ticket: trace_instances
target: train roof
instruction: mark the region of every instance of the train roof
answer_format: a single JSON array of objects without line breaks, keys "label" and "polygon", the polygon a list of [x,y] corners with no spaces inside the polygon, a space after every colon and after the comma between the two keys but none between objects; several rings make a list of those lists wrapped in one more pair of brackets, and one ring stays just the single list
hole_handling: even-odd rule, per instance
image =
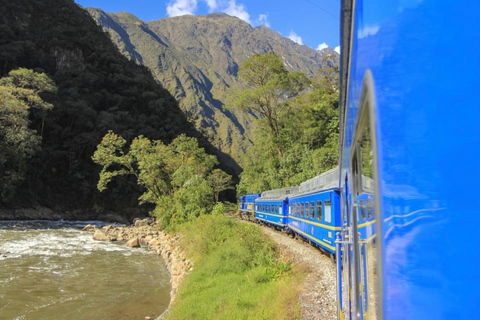
[{"label": "train roof", "polygon": [[300,184],[299,189],[296,195],[304,194],[313,192],[335,188],[339,188],[339,166],[329,170],[319,175]]},{"label": "train roof", "polygon": [[[336,167],[319,175],[300,184],[298,191],[294,196],[311,193],[324,190],[335,189],[339,189],[339,167]],[[374,189],[373,179],[366,176],[362,175],[362,191],[373,193]]]},{"label": "train roof", "polygon": [[261,197],[257,200],[283,200],[288,196],[292,194],[294,194],[298,192],[299,187],[295,186],[296,187],[289,187],[271,190],[265,191],[261,193]]}]

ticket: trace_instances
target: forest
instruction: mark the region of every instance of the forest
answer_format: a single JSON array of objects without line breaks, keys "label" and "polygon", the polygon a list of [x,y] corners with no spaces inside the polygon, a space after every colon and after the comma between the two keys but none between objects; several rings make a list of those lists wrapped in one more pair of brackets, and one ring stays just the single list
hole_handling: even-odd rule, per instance
[{"label": "forest", "polygon": [[[242,110],[255,115],[257,121],[253,144],[239,164],[243,169],[239,180],[232,169],[217,160],[218,151],[188,121],[169,92],[154,80],[148,69],[122,56],[108,37],[86,12],[71,1],[22,1],[10,2],[1,0],[2,18],[0,22],[0,99],[2,106],[0,113],[0,207],[41,206],[63,210],[69,209],[127,211],[132,215],[150,212],[169,225],[171,221],[184,221],[211,209],[218,200],[235,201],[233,182],[237,183],[236,190],[237,195],[295,185],[335,166],[338,158],[338,68],[333,57],[326,57],[324,67],[313,79],[299,72],[289,72],[277,54],[271,52],[253,56],[240,66],[237,77],[242,87],[227,92],[231,99],[225,108]],[[160,152],[152,162],[138,158],[140,152],[150,155]],[[163,166],[161,170],[150,168],[151,163]],[[181,152],[191,152],[181,160]]]},{"label": "forest", "polygon": [[[87,13],[73,2],[56,0],[10,1],[0,0],[0,69],[2,102],[8,101],[8,108],[2,108],[1,140],[3,144],[0,159],[0,175],[2,179],[0,198],[0,207],[31,206],[44,206],[61,210],[80,209],[132,211],[137,207],[137,199],[143,192],[133,179],[119,179],[104,193],[99,193],[96,186],[101,168],[90,159],[103,137],[110,129],[130,142],[139,135],[169,143],[182,134],[196,138],[208,154],[217,154],[217,150],[187,121],[174,98],[158,83],[154,80],[148,69],[129,60],[120,54],[109,38]],[[29,139],[17,146],[12,145],[21,133]],[[19,73],[32,79],[18,85]],[[13,125],[24,131],[12,132]],[[218,167],[230,171],[221,162]],[[41,78],[43,82],[38,84],[36,78]],[[23,121],[17,124],[11,121]]]},{"label": "forest", "polygon": [[258,115],[258,127],[254,137],[254,145],[247,152],[242,163],[243,171],[240,176],[240,182],[237,188],[237,195],[260,192],[273,189],[298,185],[302,182],[338,165],[339,116],[338,107],[338,66],[334,64],[333,57],[325,57],[326,63],[320,72],[312,80],[299,72],[288,72],[279,56],[273,52],[261,55],[255,55],[240,66],[238,77],[244,88],[231,93],[232,99],[229,108],[241,108],[247,111],[251,111]]}]

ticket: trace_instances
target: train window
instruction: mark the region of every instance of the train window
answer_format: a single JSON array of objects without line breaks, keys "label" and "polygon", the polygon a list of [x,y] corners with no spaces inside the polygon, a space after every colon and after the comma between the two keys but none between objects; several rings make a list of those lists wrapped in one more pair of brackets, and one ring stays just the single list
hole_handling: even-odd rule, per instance
[{"label": "train window", "polygon": [[368,203],[368,219],[372,219],[373,215],[373,204],[371,200],[369,198]]},{"label": "train window", "polygon": [[307,201],[305,204],[305,218],[309,218],[309,204]]},{"label": "train window", "polygon": [[311,203],[310,201],[311,215],[311,219],[315,219],[315,206],[313,200]]},{"label": "train window", "polygon": [[317,220],[320,221],[322,220],[322,201],[317,201]]},{"label": "train window", "polygon": [[278,213],[279,213],[278,210],[278,205],[275,205],[275,212]]},{"label": "train window", "polygon": [[304,217],[304,203],[301,203],[301,207],[300,216],[303,217]]},{"label": "train window", "polygon": [[326,200],[324,203],[325,209],[325,222],[330,223],[331,223],[331,204],[330,200]]},{"label": "train window", "polygon": [[361,200],[360,202],[361,216],[361,220],[366,220],[366,206],[365,201]]},{"label": "train window", "polygon": [[[355,123],[350,161],[352,173],[352,199],[356,198],[363,193],[373,197],[375,190],[375,179],[376,161],[375,144],[376,140],[375,123],[375,115],[373,111],[375,107],[375,98],[371,73],[367,71],[364,78],[360,102]],[[353,261],[356,267],[352,274],[354,279],[353,283],[358,284],[352,290],[352,294],[356,297],[353,312],[363,311],[367,319],[374,320],[379,319],[378,313],[382,295],[378,290],[378,278],[381,273],[377,268],[381,263],[377,256],[376,240],[373,233],[375,229],[366,227],[366,235],[359,234],[358,223],[359,218],[366,219],[367,213],[367,201],[359,201],[357,209],[358,215],[353,215],[351,227],[354,235],[353,242],[360,250],[354,249]],[[375,211],[371,209],[373,201],[368,201],[368,217],[375,219]],[[379,223],[376,228],[376,232],[379,232]]]}]

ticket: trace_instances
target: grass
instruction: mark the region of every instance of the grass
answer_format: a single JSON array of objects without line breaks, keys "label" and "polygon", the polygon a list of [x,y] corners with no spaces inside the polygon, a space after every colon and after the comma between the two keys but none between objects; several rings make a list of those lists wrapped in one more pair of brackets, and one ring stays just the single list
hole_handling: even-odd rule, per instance
[{"label": "grass", "polygon": [[194,269],[184,280],[175,300],[167,319],[299,319],[299,312],[298,297],[304,278],[303,273],[298,270],[289,262],[279,257],[271,241],[263,235],[259,227],[236,221],[229,217],[214,215],[201,217],[180,227],[178,231],[183,234],[183,248],[188,256],[194,261]]}]

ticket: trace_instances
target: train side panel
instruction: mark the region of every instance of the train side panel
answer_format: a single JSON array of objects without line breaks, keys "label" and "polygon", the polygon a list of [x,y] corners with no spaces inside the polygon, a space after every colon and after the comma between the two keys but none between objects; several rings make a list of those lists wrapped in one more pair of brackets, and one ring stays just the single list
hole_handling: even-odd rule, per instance
[{"label": "train side panel", "polygon": [[336,252],[335,243],[335,232],[340,230],[340,198],[338,190],[331,190],[321,191],[309,194],[292,196],[289,200],[289,204],[288,227],[294,232],[318,245],[327,251],[334,254]]},{"label": "train side panel", "polygon": [[[347,254],[344,261],[344,282],[351,292],[345,294],[342,317],[353,319],[470,319],[478,317],[480,251],[474,248],[480,241],[480,207],[474,203],[476,184],[480,179],[478,167],[480,155],[480,96],[477,91],[480,80],[480,61],[478,54],[480,35],[476,26],[480,5],[478,1],[447,1],[439,0],[405,1],[361,0],[342,2],[353,9],[351,39],[347,45],[342,44],[342,55],[349,55],[342,68],[348,75],[348,81],[341,81],[346,98],[342,101],[341,182],[345,223],[351,228],[343,230],[352,240],[362,222],[358,215],[359,197],[362,191],[357,180],[363,164],[363,138],[369,136],[375,185],[374,195],[377,235],[372,253],[376,253],[376,265],[366,275],[362,274],[363,254]],[[377,280],[370,288],[373,292],[362,293],[362,277]],[[359,231],[361,236],[349,245],[353,248],[360,247],[369,236]],[[376,301],[371,305],[365,302],[371,295]]]}]

